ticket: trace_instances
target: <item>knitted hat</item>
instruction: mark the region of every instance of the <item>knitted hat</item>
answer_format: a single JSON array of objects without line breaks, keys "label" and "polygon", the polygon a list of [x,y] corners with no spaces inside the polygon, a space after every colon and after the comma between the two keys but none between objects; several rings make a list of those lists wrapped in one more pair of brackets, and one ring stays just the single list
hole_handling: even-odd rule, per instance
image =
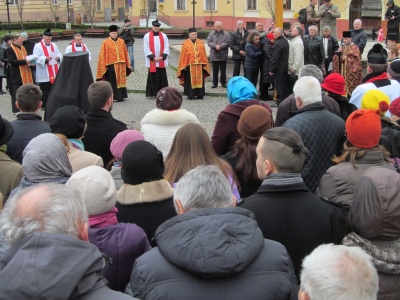
[{"label": "knitted hat", "polygon": [[124,183],[134,185],[140,184],[144,182],[148,182],[163,179],[164,168],[163,155],[154,145],[146,141],[134,141],[127,146],[124,151],[122,157],[122,163],[121,176],[124,182]]},{"label": "knitted hat", "polygon": [[387,52],[380,43],[376,43],[368,53],[367,57],[368,63],[373,64],[386,64],[387,62]]},{"label": "knitted hat", "polygon": [[160,24],[157,18],[156,20],[152,22],[152,26],[155,27],[160,27],[161,26],[161,22]]},{"label": "knitted hat", "polygon": [[264,107],[260,105],[253,105],[246,108],[242,113],[238,122],[237,127],[239,133],[245,138],[251,140],[259,140],[262,135],[267,129],[271,128],[271,115],[269,111]]},{"label": "knitted hat", "polygon": [[344,88],[345,84],[345,80],[343,76],[337,73],[331,73],[326,77],[321,85],[321,87],[330,92],[340,95],[345,95],[346,93],[345,89]]},{"label": "knitted hat", "polygon": [[246,78],[242,76],[235,76],[230,79],[227,86],[227,94],[229,102],[229,103],[234,104],[243,101],[248,100],[252,100],[257,99],[258,92],[257,91],[253,84]]},{"label": "knitted hat", "polygon": [[388,66],[387,71],[392,77],[392,78],[396,80],[400,79],[400,59],[399,59],[392,61]]},{"label": "knitted hat", "polygon": [[50,28],[49,28],[45,30],[43,34],[45,36],[52,36],[52,33]]},{"label": "knitted hat", "polygon": [[346,130],[347,138],[350,142],[353,145],[360,148],[372,148],[378,145],[381,135],[381,122],[378,110],[365,109],[357,110],[350,114],[346,121]]},{"label": "knitted hat", "polygon": [[11,123],[5,119],[4,120],[0,114],[0,146],[1,146],[7,143],[12,137],[14,133],[14,129]]},{"label": "knitted hat", "polygon": [[74,139],[78,139],[82,137],[85,127],[85,118],[83,113],[79,107],[73,106],[65,106],[56,110],[56,111],[50,120],[50,126],[52,133],[57,134],[57,133],[65,135],[68,138]]},{"label": "knitted hat", "polygon": [[107,170],[98,166],[89,166],[78,171],[71,176],[66,184],[66,185],[79,191],[84,201],[89,216],[93,216],[108,212],[115,207],[117,198],[116,191],[116,187],[113,178]]},{"label": "knitted hat", "polygon": [[176,88],[168,87],[167,87],[160,89],[156,96],[156,107],[163,110],[173,110],[178,109],[181,107],[183,99],[181,94]]},{"label": "knitted hat", "polygon": [[344,39],[345,38],[351,38],[352,36],[351,35],[351,31],[343,31],[342,35]]},{"label": "knitted hat", "polygon": [[274,36],[273,33],[269,33],[268,32],[267,37],[270,41],[273,40],[274,40]]},{"label": "knitted hat", "polygon": [[379,110],[381,115],[384,115],[389,108],[390,102],[390,98],[384,93],[377,89],[367,91],[363,96],[362,99],[361,108],[366,109]]},{"label": "knitted hat", "polygon": [[394,116],[400,117],[400,97],[397,98],[393,101],[391,103],[389,108],[389,112],[393,115],[396,115]]},{"label": "knitted hat", "polygon": [[123,152],[127,145],[135,141],[140,140],[144,140],[143,136],[139,131],[135,130],[124,130],[116,135],[115,137],[112,141],[110,146],[110,150],[112,154],[117,161],[121,161]]},{"label": "knitted hat", "polygon": [[118,29],[117,25],[112,25],[110,26],[109,27],[109,32],[117,32],[118,30]]}]

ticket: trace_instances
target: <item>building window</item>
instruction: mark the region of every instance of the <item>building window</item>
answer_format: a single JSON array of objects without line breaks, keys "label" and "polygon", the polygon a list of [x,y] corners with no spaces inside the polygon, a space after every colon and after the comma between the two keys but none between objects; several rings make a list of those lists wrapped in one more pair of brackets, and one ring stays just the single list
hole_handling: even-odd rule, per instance
[{"label": "building window", "polygon": [[14,6],[18,5],[19,4],[19,0],[10,0],[9,5]]},{"label": "building window", "polygon": [[249,30],[254,30],[256,27],[256,22],[246,22],[246,29]]},{"label": "building window", "polygon": [[73,5],[72,0],[68,0],[68,5]]},{"label": "building window", "polygon": [[114,11],[115,9],[115,0],[111,0],[111,10]]},{"label": "building window", "polygon": [[257,8],[257,0],[247,0],[247,10],[256,10]]},{"label": "building window", "polygon": [[291,9],[291,2],[293,1],[289,0],[283,0],[283,8],[286,9]]},{"label": "building window", "polygon": [[177,10],[186,10],[186,0],[177,0]]},{"label": "building window", "polygon": [[206,3],[206,10],[216,10],[216,7],[215,6],[216,0],[206,0],[205,5]]},{"label": "building window", "polygon": [[206,21],[206,27],[214,27],[214,21]]},{"label": "building window", "polygon": [[52,0],[52,5],[58,5],[58,0]]},{"label": "building window", "polygon": [[101,1],[103,0],[97,0],[96,10],[99,12],[101,11],[102,6],[101,5]]}]

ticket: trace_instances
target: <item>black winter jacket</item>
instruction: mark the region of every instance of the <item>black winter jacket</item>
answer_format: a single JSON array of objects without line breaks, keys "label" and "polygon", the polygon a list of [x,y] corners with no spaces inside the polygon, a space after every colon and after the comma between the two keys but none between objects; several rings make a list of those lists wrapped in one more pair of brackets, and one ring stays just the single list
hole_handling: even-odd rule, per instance
[{"label": "black winter jacket", "polygon": [[304,35],[304,40],[306,41],[307,49],[307,56],[305,60],[305,65],[308,64],[312,64],[321,67],[323,61],[324,55],[322,40],[320,36],[316,36],[312,38],[308,35]]},{"label": "black winter jacket", "polygon": [[352,42],[356,45],[357,45],[360,50],[360,55],[362,54],[366,45],[367,41],[367,34],[362,27],[360,30],[356,30],[352,29],[351,32],[352,38]]},{"label": "black winter jacket", "polygon": [[262,83],[272,83],[273,79],[271,78],[269,74],[271,66],[271,62],[270,61],[272,54],[272,47],[273,45],[268,38],[263,38],[261,41],[262,46],[263,58],[262,65],[263,63],[263,72]]},{"label": "black winter jacket", "polygon": [[[23,65],[27,65],[26,59],[18,60],[16,54],[11,46],[9,47],[8,47],[6,51],[9,64],[10,64],[11,75],[10,79],[11,83],[15,84],[19,84],[21,85],[23,84],[20,71],[19,66]],[[19,47],[14,45],[15,47],[20,48],[24,46]]]},{"label": "black winter jacket", "polygon": [[[400,15],[400,7],[396,5],[395,6],[393,1],[392,0],[393,6],[394,7],[388,7],[386,12],[385,15],[385,19],[387,19],[388,23],[388,28],[391,29],[399,29]],[[391,19],[392,16],[394,16],[394,19]]]},{"label": "black winter jacket", "polygon": [[[333,56],[338,49],[339,47],[338,40],[334,37],[330,36],[328,39],[328,58],[331,62],[333,57]],[[322,49],[323,59],[325,59],[325,54],[324,50],[323,45],[324,38],[322,36]]]},{"label": "black winter jacket", "polygon": [[232,51],[232,59],[235,60],[244,60],[246,56],[241,55],[239,52],[240,50],[245,51],[245,47],[247,42],[248,35],[249,35],[248,31],[244,28],[243,27],[244,33],[243,38],[239,30],[235,31],[230,34],[229,47]]},{"label": "black winter jacket", "polygon": [[248,42],[245,47],[246,56],[245,57],[245,62],[244,67],[248,70],[255,70],[259,69],[263,59],[262,46],[261,44],[256,45],[252,43]]},{"label": "black winter jacket", "polygon": [[143,300],[150,299],[178,300],[183,299],[199,300],[208,299],[244,299],[248,300],[271,299],[297,299],[297,281],[295,277],[291,260],[285,248],[279,243],[269,240],[264,240],[262,233],[258,226],[253,214],[248,210],[236,207],[230,208],[202,209],[180,215],[168,220],[158,228],[155,236],[158,246],[143,255],[135,261],[130,283],[132,287],[133,295]]},{"label": "black winter jacket", "polygon": [[[381,123],[382,129],[381,136],[379,144],[383,145],[387,151],[389,151],[391,155],[391,157],[400,157],[400,126],[398,126],[394,123],[384,117],[382,118],[381,119]],[[394,136],[391,138],[391,134]],[[390,132],[391,130],[393,132],[391,133]]]},{"label": "black winter jacket", "polygon": [[309,155],[305,162],[302,172],[302,176],[305,184],[310,192],[315,192],[319,184],[320,179],[329,167],[333,165],[332,157],[340,153],[343,144],[345,140],[345,123],[343,119],[331,113],[319,102],[304,107],[297,112],[295,116],[286,121],[282,126],[297,131],[305,145],[310,151]]},{"label": "black winter jacket", "polygon": [[270,63],[270,72],[274,73],[281,72],[287,72],[288,70],[289,49],[289,45],[287,40],[282,36],[280,36],[274,43],[272,47],[272,53]]}]

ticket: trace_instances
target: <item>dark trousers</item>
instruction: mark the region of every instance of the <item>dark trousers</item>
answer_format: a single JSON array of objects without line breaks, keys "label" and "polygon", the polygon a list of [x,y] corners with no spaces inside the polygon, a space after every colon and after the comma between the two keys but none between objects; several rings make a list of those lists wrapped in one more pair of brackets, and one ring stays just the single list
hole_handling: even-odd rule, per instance
[{"label": "dark trousers", "polygon": [[49,82],[41,82],[40,81],[39,86],[43,94],[42,97],[42,108],[46,108],[46,106],[49,94],[51,90],[52,86],[53,85]]},{"label": "dark trousers", "polygon": [[276,96],[277,103],[280,104],[288,95],[287,87],[288,81],[289,81],[287,77],[288,77],[286,72],[278,72],[273,75],[273,77],[274,83],[277,95]]},{"label": "dark trousers", "polygon": [[234,64],[233,75],[232,74],[233,78],[235,76],[240,76],[240,73],[241,65],[243,65],[243,71],[244,69],[244,60],[240,60],[236,59],[232,61],[235,63]]},{"label": "dark trousers", "polygon": [[221,73],[220,76],[220,81],[221,85],[226,85],[226,61],[212,61],[213,75],[213,85],[216,86],[218,85],[218,76],[219,72]]},{"label": "dark trousers", "polygon": [[246,68],[245,71],[245,78],[247,78],[256,88],[257,86],[258,77],[259,73],[259,69],[250,69]]},{"label": "dark trousers", "polygon": [[12,83],[11,86],[10,90],[12,106],[12,111],[13,113],[17,113],[19,111],[16,106],[15,101],[16,103],[16,93],[18,89],[18,88],[22,86],[22,84],[16,84]]}]

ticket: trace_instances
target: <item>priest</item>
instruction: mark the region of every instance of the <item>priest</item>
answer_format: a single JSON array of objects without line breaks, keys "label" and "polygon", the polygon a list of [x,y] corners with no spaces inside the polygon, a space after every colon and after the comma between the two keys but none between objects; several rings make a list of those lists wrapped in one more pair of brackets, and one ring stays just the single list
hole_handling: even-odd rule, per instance
[{"label": "priest", "polygon": [[204,81],[206,77],[210,76],[210,69],[204,44],[200,39],[197,39],[197,33],[196,28],[189,28],[189,38],[182,45],[178,67],[177,76],[180,80],[180,84],[184,86],[184,95],[186,95],[188,99],[203,99],[205,92],[205,85]]},{"label": "priest", "polygon": [[85,51],[88,52],[89,56],[89,62],[91,59],[91,53],[87,45],[82,42],[82,37],[80,33],[75,33],[74,36],[74,40],[67,46],[64,54],[67,54],[73,52]]},{"label": "priest", "polygon": [[99,52],[97,70],[96,81],[103,80],[109,81],[113,89],[113,96],[114,101],[119,102],[127,98],[126,77],[130,75],[131,71],[130,60],[124,40],[118,37],[118,27],[114,25],[109,26],[109,37],[103,42]]},{"label": "priest", "polygon": [[165,87],[168,87],[168,81],[166,69],[168,65],[169,47],[169,43],[167,35],[161,32],[160,29],[161,24],[158,20],[152,21],[152,30],[145,35],[143,39],[144,45],[145,65],[148,69],[148,74],[146,88],[146,97],[156,97],[158,91]]}]

